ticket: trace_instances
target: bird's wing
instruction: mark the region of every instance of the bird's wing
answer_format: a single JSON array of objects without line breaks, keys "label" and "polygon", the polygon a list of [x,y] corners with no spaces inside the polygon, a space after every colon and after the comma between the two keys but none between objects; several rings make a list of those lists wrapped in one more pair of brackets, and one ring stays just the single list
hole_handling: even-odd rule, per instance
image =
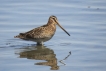
[{"label": "bird's wing", "polygon": [[43,26],[36,28],[33,29],[27,32],[23,33],[21,33],[17,36],[15,36],[15,38],[28,39],[34,39],[41,38],[50,37],[54,34],[56,27],[52,27],[47,25],[43,25]]},{"label": "bird's wing", "polygon": [[23,40],[25,37],[25,39],[29,38],[33,39],[40,38],[50,37],[48,36],[49,34],[47,36],[48,31],[46,25],[43,25],[43,26],[36,28],[33,29],[29,31],[24,33],[21,33],[18,35],[23,37]]},{"label": "bird's wing", "polygon": [[36,28],[25,33],[25,38],[41,38],[42,37],[43,38],[44,37],[43,33],[44,29],[44,27],[39,27],[37,28]]}]

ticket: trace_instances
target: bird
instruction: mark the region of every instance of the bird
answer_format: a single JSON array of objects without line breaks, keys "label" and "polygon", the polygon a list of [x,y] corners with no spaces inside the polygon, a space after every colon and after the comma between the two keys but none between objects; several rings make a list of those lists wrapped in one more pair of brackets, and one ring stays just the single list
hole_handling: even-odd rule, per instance
[{"label": "bird", "polygon": [[66,33],[70,36],[70,35],[59,23],[56,16],[52,15],[51,15],[48,20],[47,24],[44,25],[33,29],[27,32],[21,33],[19,33],[19,35],[13,37],[16,38],[17,38],[29,41],[33,41],[37,43],[37,45],[43,45],[43,43],[51,39],[54,35],[56,31],[56,25],[57,25]]}]

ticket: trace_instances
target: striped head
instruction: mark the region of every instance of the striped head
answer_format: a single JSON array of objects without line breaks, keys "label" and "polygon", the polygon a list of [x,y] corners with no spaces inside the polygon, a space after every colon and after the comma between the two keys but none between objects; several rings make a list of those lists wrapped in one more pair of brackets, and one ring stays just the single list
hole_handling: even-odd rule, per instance
[{"label": "striped head", "polygon": [[48,24],[53,24],[57,25],[65,32],[70,36],[70,35],[59,23],[56,16],[52,15],[49,17],[48,23],[46,24],[50,25]]}]

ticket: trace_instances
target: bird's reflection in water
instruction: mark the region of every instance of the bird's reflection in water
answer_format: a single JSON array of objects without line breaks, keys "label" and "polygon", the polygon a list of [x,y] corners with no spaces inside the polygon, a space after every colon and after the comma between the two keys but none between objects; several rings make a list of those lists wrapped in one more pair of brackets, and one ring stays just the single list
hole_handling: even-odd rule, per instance
[{"label": "bird's reflection in water", "polygon": [[48,48],[45,46],[29,46],[31,47],[27,47],[19,49],[19,53],[18,53],[20,58],[34,59],[37,60],[46,60],[46,62],[40,62],[34,64],[36,65],[44,65],[52,67],[51,68],[51,70],[58,70],[59,68],[59,66],[57,64],[57,60],[56,55],[53,50]]}]

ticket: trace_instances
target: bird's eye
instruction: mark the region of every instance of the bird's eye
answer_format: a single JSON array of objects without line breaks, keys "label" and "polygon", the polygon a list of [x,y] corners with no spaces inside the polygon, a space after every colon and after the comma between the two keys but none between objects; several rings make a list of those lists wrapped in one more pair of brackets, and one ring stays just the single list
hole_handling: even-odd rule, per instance
[{"label": "bird's eye", "polygon": [[56,17],[52,17],[54,19],[58,19]]}]

